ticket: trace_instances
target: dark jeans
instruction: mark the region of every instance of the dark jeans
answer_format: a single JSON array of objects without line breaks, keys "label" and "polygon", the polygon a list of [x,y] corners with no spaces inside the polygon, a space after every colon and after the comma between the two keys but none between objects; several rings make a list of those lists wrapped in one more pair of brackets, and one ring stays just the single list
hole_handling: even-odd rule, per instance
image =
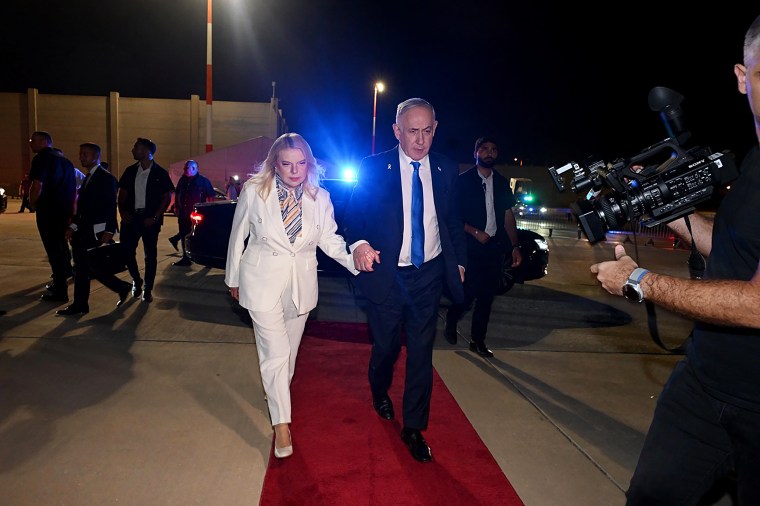
[{"label": "dark jeans", "polygon": [[474,342],[485,342],[493,301],[496,293],[504,259],[504,251],[501,245],[494,241],[489,241],[476,252],[468,251],[468,265],[465,273],[464,292],[464,300],[462,304],[452,304],[447,314],[446,329],[455,331],[457,323],[475,302],[472,316],[471,335]]},{"label": "dark jeans", "polygon": [[402,324],[405,331],[407,354],[405,383],[403,401],[403,422],[405,427],[422,430],[427,429],[433,378],[432,353],[436,330],[437,312],[443,288],[444,262],[442,256],[424,263],[421,268],[402,268],[397,271],[388,299],[379,304],[369,303],[367,312],[369,326],[373,340],[368,376],[373,396],[386,394],[391,385],[394,366],[401,349],[401,334]]},{"label": "dark jeans", "polygon": [[158,238],[161,228],[160,223],[155,223],[149,226],[144,226],[144,216],[135,216],[130,224],[122,221],[120,232],[120,241],[127,255],[126,264],[129,272],[134,281],[139,284],[143,279],[141,278],[136,258],[136,252],[138,244],[141,238],[143,244],[145,269],[144,276],[144,291],[148,293],[152,291],[157,270],[157,248]]},{"label": "dark jeans", "polygon": [[67,294],[67,279],[72,274],[71,253],[65,237],[65,232],[68,225],[68,217],[63,213],[57,213],[46,211],[37,211],[36,216],[37,227],[51,267],[56,294]]},{"label": "dark jeans", "polygon": [[192,228],[192,223],[189,215],[183,215],[179,214],[177,218],[178,218],[178,231],[177,235],[173,236],[172,239],[181,241],[183,258],[187,258],[185,243],[185,239],[187,235],[191,232]]},{"label": "dark jeans", "polygon": [[705,392],[686,359],[677,364],[658,400],[653,420],[646,437],[642,451],[627,494],[627,505],[696,505],[714,483],[732,471],[736,471],[739,505],[760,505],[760,412],[746,410],[716,399]]},{"label": "dark jeans", "polygon": [[35,212],[31,209],[28,196],[23,196],[21,206],[19,211],[17,212],[22,213],[23,213],[25,209],[28,209],[31,213]]}]

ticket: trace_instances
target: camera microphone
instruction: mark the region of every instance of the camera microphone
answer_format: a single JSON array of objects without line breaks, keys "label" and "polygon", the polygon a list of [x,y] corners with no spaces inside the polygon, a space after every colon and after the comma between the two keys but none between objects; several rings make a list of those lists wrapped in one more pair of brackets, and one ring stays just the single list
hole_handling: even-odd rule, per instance
[{"label": "camera microphone", "polygon": [[682,110],[680,105],[685,97],[679,93],[666,87],[659,86],[651,89],[648,98],[648,103],[651,111],[658,112],[667,132],[668,136],[676,141],[679,145],[683,146],[691,137],[691,133],[686,128]]}]

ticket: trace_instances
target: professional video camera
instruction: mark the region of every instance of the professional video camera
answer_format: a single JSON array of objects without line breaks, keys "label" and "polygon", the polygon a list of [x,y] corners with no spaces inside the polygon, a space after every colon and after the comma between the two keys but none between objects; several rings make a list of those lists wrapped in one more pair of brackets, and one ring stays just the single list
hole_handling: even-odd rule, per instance
[{"label": "professional video camera", "polygon": [[586,197],[572,204],[572,209],[591,244],[605,239],[607,230],[617,230],[630,221],[639,219],[646,228],[669,222],[694,212],[696,205],[710,199],[716,188],[733,180],[738,174],[733,156],[729,151],[713,153],[709,148],[697,147],[686,150],[682,147],[691,136],[684,124],[680,104],[684,97],[678,93],[665,87],[655,87],[650,91],[648,99],[650,109],[659,113],[669,137],[645,149],[639,154],[627,159],[619,158],[610,163],[591,158],[583,163],[570,162],[560,167],[550,167],[549,171],[559,191],[565,190],[562,173],[573,170],[571,189],[576,193],[586,193]]}]

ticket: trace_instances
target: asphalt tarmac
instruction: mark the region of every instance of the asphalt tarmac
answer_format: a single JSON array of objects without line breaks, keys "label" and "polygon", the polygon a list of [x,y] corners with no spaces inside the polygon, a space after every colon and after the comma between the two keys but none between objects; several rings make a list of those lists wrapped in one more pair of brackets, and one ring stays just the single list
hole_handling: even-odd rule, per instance
[{"label": "asphalt tarmac", "polygon": [[[247,314],[227,294],[221,269],[171,266],[179,257],[167,239],[177,231],[176,220],[167,216],[159,241],[158,275],[151,305],[131,298],[122,308],[114,308],[118,296],[93,281],[88,315],[62,318],[53,314],[60,306],[38,300],[51,273],[31,214],[0,214],[0,309],[7,311],[0,320],[0,503],[12,505],[188,505],[258,504],[271,443],[271,432],[258,370],[255,343]],[[555,233],[549,238],[550,258],[548,276],[516,287],[495,302],[487,341],[495,356],[486,360],[468,350],[469,315],[459,324],[460,342],[453,347],[443,339],[444,301],[433,364],[526,506],[621,505],[659,393],[679,357],[659,348],[649,336],[645,306],[607,295],[588,272],[589,264],[612,257],[613,242],[590,245],[574,233]],[[310,317],[324,320],[365,321],[362,298],[353,293],[345,277],[320,278],[320,304]],[[642,267],[687,277],[687,250],[676,250],[664,239],[645,245],[640,237],[637,245],[625,243],[632,254],[636,248]],[[690,322],[657,309],[657,327],[667,345],[676,346],[688,335]],[[726,496],[711,504],[731,505]]]}]

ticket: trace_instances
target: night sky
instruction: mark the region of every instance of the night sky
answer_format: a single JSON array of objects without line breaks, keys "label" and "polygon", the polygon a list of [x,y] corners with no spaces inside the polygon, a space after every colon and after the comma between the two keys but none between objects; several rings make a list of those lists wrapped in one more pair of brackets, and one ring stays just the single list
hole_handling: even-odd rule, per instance
[{"label": "night sky", "polygon": [[[740,61],[743,33],[760,10],[745,2],[714,2],[710,10],[681,9],[637,2],[611,3],[609,7],[594,10],[570,1],[554,7],[542,3],[474,0],[463,2],[359,2],[315,0],[214,0],[213,45],[213,99],[235,101],[269,101],[273,81],[290,130],[304,135],[320,158],[340,163],[369,155],[371,143],[373,84],[381,79],[387,90],[378,96],[377,152],[396,145],[391,128],[398,101],[420,95],[434,104],[440,122],[433,148],[461,162],[471,162],[474,139],[486,133],[499,139],[502,163],[516,157],[528,165],[557,165],[594,155],[607,160],[631,156],[667,136],[662,123],[646,102],[650,88],[664,85],[686,96],[681,106],[696,144],[743,155],[755,140],[746,97],[737,92],[732,64]],[[206,0],[36,1],[5,1],[0,32],[3,70],[0,74],[0,91],[21,92],[32,86],[44,93],[103,95],[116,90],[123,96],[187,99],[193,93],[205,100]]]}]

